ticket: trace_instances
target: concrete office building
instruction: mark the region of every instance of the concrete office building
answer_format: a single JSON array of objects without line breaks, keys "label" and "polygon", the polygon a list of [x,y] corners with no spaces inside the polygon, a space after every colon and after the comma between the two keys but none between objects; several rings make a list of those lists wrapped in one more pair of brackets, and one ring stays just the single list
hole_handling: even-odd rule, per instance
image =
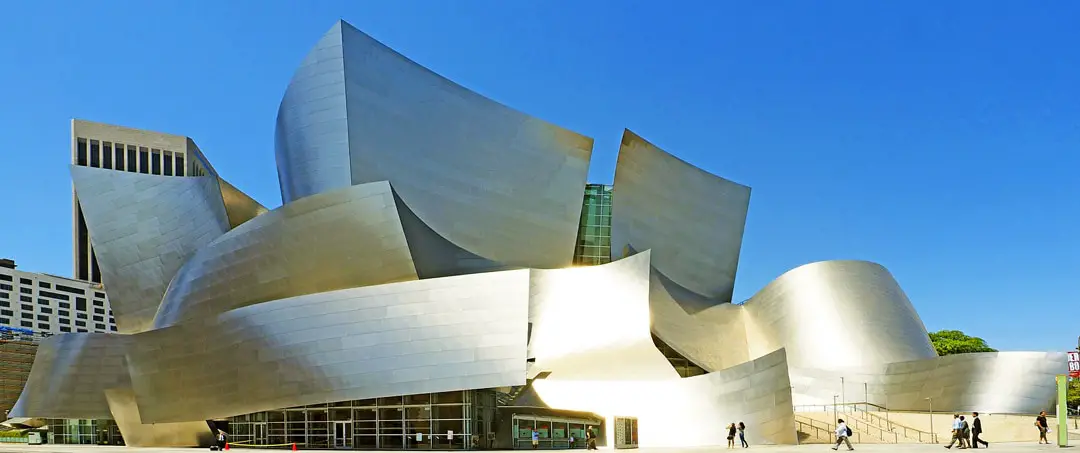
[{"label": "concrete office building", "polygon": [[51,334],[74,332],[112,332],[117,330],[108,299],[102,285],[98,283],[18,270],[14,261],[0,258],[0,325],[29,329],[36,333]]},{"label": "concrete office building", "polygon": [[879,264],[862,261],[819,261],[786,272],[745,302],[731,303],[751,189],[696,168],[629,131],[624,132],[612,187],[586,185],[593,139],[503,106],[429,71],[341,21],[316,43],[287,87],[277,115],[275,155],[283,205],[269,211],[243,195],[229,196],[217,174],[172,176],[72,166],[72,178],[121,334],[72,333],[46,339],[13,415],[65,419],[113,420],[128,445],[192,445],[209,440],[208,424],[232,432],[234,442],[262,445],[295,443],[309,448],[451,449],[524,447],[535,427],[545,448],[566,447],[590,425],[600,430],[601,444],[620,446],[696,446],[724,444],[724,424],[744,420],[750,443],[796,443],[799,429],[794,416],[795,405],[859,401],[900,410],[922,410],[930,397],[936,409],[1020,413],[1044,409],[1054,396],[1053,376],[1065,366],[1064,353],[1002,353],[937,357],[922,322],[893,276]]}]

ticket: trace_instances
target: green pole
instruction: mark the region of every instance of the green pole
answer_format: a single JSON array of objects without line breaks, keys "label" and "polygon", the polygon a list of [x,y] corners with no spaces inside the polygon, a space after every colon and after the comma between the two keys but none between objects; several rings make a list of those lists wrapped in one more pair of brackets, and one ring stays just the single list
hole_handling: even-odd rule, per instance
[{"label": "green pole", "polygon": [[1066,375],[1056,375],[1058,394],[1058,406],[1057,410],[1058,432],[1058,443],[1059,447],[1068,447],[1068,431],[1067,424],[1068,418],[1067,399],[1066,395],[1068,382]]}]

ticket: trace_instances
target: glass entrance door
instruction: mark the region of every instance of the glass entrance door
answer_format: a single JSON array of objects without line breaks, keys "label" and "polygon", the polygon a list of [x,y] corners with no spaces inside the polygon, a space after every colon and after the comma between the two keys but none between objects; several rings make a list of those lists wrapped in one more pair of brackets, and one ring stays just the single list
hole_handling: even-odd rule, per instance
[{"label": "glass entrance door", "polygon": [[267,427],[266,423],[252,423],[253,433],[253,445],[266,445],[270,442],[267,441]]},{"label": "glass entrance door", "polygon": [[334,448],[352,448],[352,423],[345,421],[334,422]]}]

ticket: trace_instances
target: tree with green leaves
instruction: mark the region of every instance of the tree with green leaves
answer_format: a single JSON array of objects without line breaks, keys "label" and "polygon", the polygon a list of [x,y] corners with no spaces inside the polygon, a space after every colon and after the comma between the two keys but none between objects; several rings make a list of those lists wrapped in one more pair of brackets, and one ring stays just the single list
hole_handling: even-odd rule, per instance
[{"label": "tree with green leaves", "polygon": [[935,348],[939,356],[968,353],[997,352],[997,350],[990,347],[983,338],[969,336],[958,330],[942,330],[937,332],[933,332],[929,334],[931,342]]}]

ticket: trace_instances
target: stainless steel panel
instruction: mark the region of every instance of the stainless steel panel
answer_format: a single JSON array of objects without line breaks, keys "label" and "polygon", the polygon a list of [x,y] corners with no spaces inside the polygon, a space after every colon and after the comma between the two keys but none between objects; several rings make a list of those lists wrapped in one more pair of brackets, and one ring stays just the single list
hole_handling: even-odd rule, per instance
[{"label": "stainless steel panel", "polygon": [[268,212],[268,209],[223,179],[219,178],[219,182],[221,194],[229,221],[230,228],[234,228],[258,215]]},{"label": "stainless steel panel", "polygon": [[173,177],[114,171],[72,165],[71,174],[97,258],[118,331],[125,333],[139,332],[149,328],[169,282],[184,263],[195,251],[229,230],[229,223],[216,177]]},{"label": "stainless steel panel", "polygon": [[650,307],[652,315],[652,332],[666,344],[681,355],[707,371],[717,371],[746,362],[751,359],[746,330],[746,311],[743,306],[726,303],[713,306],[702,311],[688,312],[681,302],[700,298],[685,289],[673,284],[653,268],[650,277]]},{"label": "stainless steel panel", "polygon": [[396,395],[518,385],[525,383],[526,344],[528,317],[529,273],[528,269],[370,286],[301,296],[248,306],[196,322],[185,323],[136,335],[129,357],[132,380],[143,423],[154,423],[202,420],[291,406]]},{"label": "stainless steel panel", "polygon": [[134,393],[131,388],[115,388],[105,390],[105,397],[108,402],[112,416],[122,434],[125,445],[129,447],[180,447],[209,446],[214,443],[215,437],[204,420],[175,423],[166,423],[146,424],[142,423]]},{"label": "stainless steel panel", "polygon": [[612,207],[612,258],[626,256],[628,250],[652,250],[654,268],[677,285],[710,300],[707,305],[730,302],[732,294],[750,197],[750,188],[708,173],[681,160],[650,143],[626,129],[623,136],[615,172]]},{"label": "stainless steel panel", "polygon": [[380,182],[348,187],[301,199],[249,220],[196,252],[176,275],[166,293],[154,325],[159,328],[189,319],[216,315],[232,309],[267,301],[311,293],[417,279],[410,253],[389,183]]},{"label": "stainless steel panel", "polygon": [[66,333],[47,338],[40,345],[30,375],[19,399],[9,415],[13,417],[107,419],[113,417],[104,393],[106,389],[131,387],[125,356],[126,349],[132,337],[127,335],[94,333]]},{"label": "stainless steel panel", "polygon": [[747,340],[753,358],[780,348],[787,348],[791,366],[834,369],[872,366],[937,357],[924,326],[907,297],[889,272],[879,264],[862,261],[826,261],[804,265],[787,272],[769,284],[745,303]]},{"label": "stainless steel panel", "polygon": [[[580,213],[580,202],[591,155],[592,139],[507,108],[441,77],[402,56],[349,25],[339,22],[322,38],[293,78],[278,115],[278,168],[285,202],[346,185],[387,180],[412,213],[445,241],[481,259],[513,267],[560,268],[571,264]],[[478,271],[474,261],[468,260],[458,271],[439,269],[439,275]]]}]

